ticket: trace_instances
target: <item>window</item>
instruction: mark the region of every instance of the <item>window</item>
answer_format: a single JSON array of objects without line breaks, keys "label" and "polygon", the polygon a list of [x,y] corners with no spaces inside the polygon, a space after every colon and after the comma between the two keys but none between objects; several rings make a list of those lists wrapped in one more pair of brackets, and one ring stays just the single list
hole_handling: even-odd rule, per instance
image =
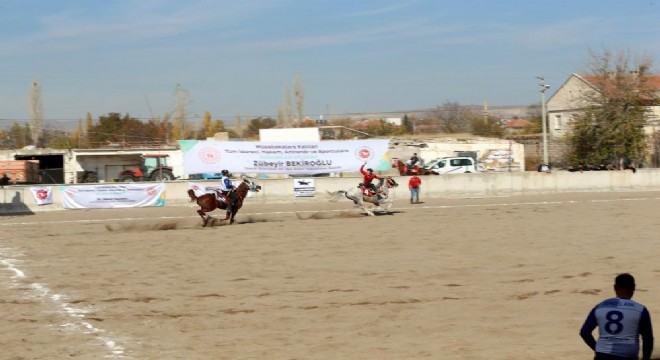
[{"label": "window", "polygon": [[562,118],[560,114],[556,114],[558,115],[555,115],[555,130],[561,130],[562,128]]},{"label": "window", "polygon": [[471,161],[468,159],[453,159],[450,161],[450,165],[453,166],[468,166],[472,165]]}]

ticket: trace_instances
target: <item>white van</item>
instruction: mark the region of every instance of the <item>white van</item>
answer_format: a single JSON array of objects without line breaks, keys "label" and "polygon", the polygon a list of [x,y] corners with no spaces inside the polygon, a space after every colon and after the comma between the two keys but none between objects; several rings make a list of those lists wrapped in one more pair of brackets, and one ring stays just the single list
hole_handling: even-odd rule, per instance
[{"label": "white van", "polygon": [[473,158],[469,157],[444,157],[442,158],[435,159],[427,163],[424,168],[439,174],[471,173],[475,173],[478,172],[478,166]]}]

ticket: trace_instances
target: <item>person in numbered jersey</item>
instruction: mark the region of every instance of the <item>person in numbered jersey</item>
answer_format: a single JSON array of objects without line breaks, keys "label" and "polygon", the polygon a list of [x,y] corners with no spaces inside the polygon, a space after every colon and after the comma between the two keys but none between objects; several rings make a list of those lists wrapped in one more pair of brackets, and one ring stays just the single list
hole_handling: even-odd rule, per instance
[{"label": "person in numbered jersey", "polygon": [[229,170],[222,170],[221,173],[222,177],[221,177],[219,190],[225,195],[229,198],[229,202],[227,205],[226,212],[231,213],[235,204],[237,199],[237,195],[235,191],[235,188],[229,176]]},{"label": "person in numbered jersey", "polygon": [[[632,275],[625,273],[615,277],[614,290],[616,297],[602,301],[591,310],[580,330],[580,335],[585,342],[595,353],[594,360],[611,360],[638,359],[640,335],[643,343],[642,350],[642,360],[650,360],[654,344],[651,319],[648,309],[643,305],[631,299],[635,290],[635,281]],[[599,336],[597,342],[593,336],[592,332],[598,326]]]},{"label": "person in numbered jersey", "polygon": [[367,163],[366,162],[360,167],[360,171],[363,176],[363,180],[362,184],[366,187],[370,189],[374,194],[376,194],[378,200],[381,200],[381,197],[375,184],[371,183],[375,179],[381,179],[379,176],[373,173],[373,169],[369,168],[368,167],[365,172],[364,167]]}]

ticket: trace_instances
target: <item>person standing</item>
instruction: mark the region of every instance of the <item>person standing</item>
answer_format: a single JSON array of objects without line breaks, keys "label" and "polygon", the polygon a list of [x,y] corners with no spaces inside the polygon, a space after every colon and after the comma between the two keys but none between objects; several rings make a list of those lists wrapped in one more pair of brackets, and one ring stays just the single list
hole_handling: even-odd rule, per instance
[{"label": "person standing", "polygon": [[220,180],[220,191],[229,198],[229,202],[227,205],[226,212],[231,213],[235,204],[237,199],[234,185],[229,177],[229,170],[222,170],[221,173],[222,176]]},{"label": "person standing", "polygon": [[410,203],[413,204],[413,199],[415,203],[419,203],[419,198],[420,188],[422,181],[418,176],[414,175],[409,179],[408,185],[410,192]]},{"label": "person standing", "polygon": [[[580,335],[584,341],[595,353],[594,360],[627,360],[638,359],[640,335],[643,341],[642,354],[642,360],[650,360],[654,344],[652,326],[649,311],[645,306],[632,300],[635,289],[635,281],[633,276],[626,272],[615,277],[614,290],[616,297],[604,300],[593,308],[587,317],[580,330]],[[599,337],[597,341],[593,337],[592,332],[597,326],[599,330]]]},{"label": "person standing", "polygon": [[5,172],[2,177],[0,179],[0,188],[5,188],[3,187],[9,185],[10,179],[11,181],[10,176],[9,178]]}]

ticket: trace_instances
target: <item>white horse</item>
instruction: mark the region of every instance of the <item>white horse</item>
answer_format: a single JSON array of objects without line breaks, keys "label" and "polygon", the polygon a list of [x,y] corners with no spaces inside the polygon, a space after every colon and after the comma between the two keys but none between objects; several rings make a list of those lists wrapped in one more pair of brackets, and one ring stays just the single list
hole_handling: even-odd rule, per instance
[{"label": "white horse", "polygon": [[[390,176],[382,179],[377,187],[378,193],[381,197],[381,200],[377,200],[377,197],[366,196],[361,186],[345,190],[341,190],[333,192],[328,191],[330,201],[335,202],[343,195],[348,199],[353,201],[355,206],[361,208],[368,216],[374,216],[374,210],[379,209],[385,211],[389,210],[392,204],[392,199],[389,198],[389,189],[397,187],[398,183]],[[372,204],[372,206],[368,206],[367,204]],[[375,206],[377,202],[379,205]]]}]

